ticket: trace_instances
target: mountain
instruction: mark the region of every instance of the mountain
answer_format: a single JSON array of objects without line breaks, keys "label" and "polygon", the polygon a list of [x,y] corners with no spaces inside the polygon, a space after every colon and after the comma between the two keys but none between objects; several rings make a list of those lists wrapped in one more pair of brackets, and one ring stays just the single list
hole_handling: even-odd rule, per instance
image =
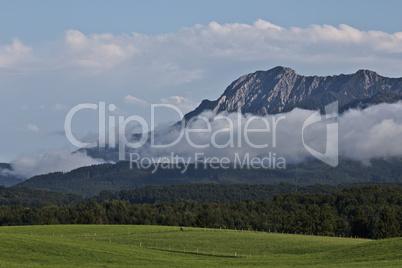
[{"label": "mountain", "polygon": [[286,170],[249,168],[241,168],[215,169],[208,165],[204,168],[190,165],[185,172],[176,167],[168,169],[159,169],[152,174],[152,168],[144,169],[139,169],[134,166],[131,170],[128,162],[120,162],[116,164],[104,164],[81,168],[65,173],[59,172],[36,176],[16,185],[15,187],[25,187],[33,189],[41,189],[66,193],[70,193],[87,196],[94,196],[105,190],[116,191],[151,185],[171,185],[195,183],[209,183],[232,184],[236,183],[267,184],[291,183],[297,185],[326,184],[345,184],[369,182],[383,183],[381,182],[402,183],[402,159],[390,159],[389,161],[381,160],[372,160],[370,165],[364,165],[358,161],[342,160],[337,168],[333,168],[317,160],[295,165],[288,165]]},{"label": "mountain", "polygon": [[[241,113],[249,113],[257,115],[275,114],[290,111],[295,108],[300,108],[323,111],[325,106],[338,100],[338,111],[342,112],[351,108],[365,108],[370,105],[384,103],[392,103],[402,100],[402,78],[390,78],[381,76],[371,70],[359,70],[353,74],[343,74],[323,77],[315,76],[303,76],[298,74],[290,68],[278,66],[267,71],[259,71],[242,76],[230,84],[219,98],[215,101],[205,100],[194,110],[184,115],[184,120],[187,121],[207,110],[211,110],[216,114],[220,112],[236,112],[240,107]],[[118,148],[94,148],[92,149],[80,149],[93,158],[102,158],[107,160],[118,161]],[[164,139],[167,134],[180,128],[180,122],[168,128],[157,131],[153,134],[156,139]],[[131,136],[132,142],[137,141],[141,138],[141,134],[135,133]]]},{"label": "mountain", "polygon": [[230,112],[236,112],[240,107],[241,113],[249,113],[259,115],[273,114],[290,111],[295,108],[316,109],[322,110],[328,104],[337,100],[341,111],[351,107],[356,107],[359,103],[370,104],[376,104],[380,102],[394,102],[402,99],[402,78],[391,78],[380,76],[375,72],[368,70],[360,70],[353,74],[343,75],[345,74],[324,77],[314,76],[303,76],[298,74],[293,70],[289,68],[279,66],[267,71],[259,71],[242,76],[230,84],[219,98],[215,101],[205,100],[193,111],[185,115],[186,120],[198,115],[206,110],[211,110],[217,113],[225,111]]},{"label": "mountain", "polygon": [[[372,160],[370,165],[364,165],[357,161],[342,159],[338,167],[333,168],[317,160],[295,165],[287,165],[286,170],[248,169],[237,169],[233,168],[225,169],[197,169],[192,164],[184,174],[177,168],[159,170],[154,173],[150,170],[130,169],[128,162],[120,162],[116,164],[106,164],[89,167],[85,167],[66,173],[59,172],[45,175],[36,176],[18,184],[17,187],[24,187],[93,196],[104,190],[115,191],[150,185],[172,185],[194,183],[216,183],[229,184],[236,183],[277,184],[285,182],[297,185],[324,184],[346,184],[366,182],[402,182],[402,158],[387,160]],[[279,113],[289,111],[295,108],[322,109],[328,104],[337,100],[341,111],[354,107],[366,107],[371,104],[377,104],[385,102],[391,103],[402,99],[402,78],[387,78],[368,70],[360,70],[353,74],[322,77],[314,76],[300,76],[293,69],[282,67],[276,67],[267,71],[258,71],[241,77],[229,85],[220,98],[214,101],[205,100],[193,111],[185,115],[185,121],[207,110],[213,110],[216,114],[223,111],[234,112],[240,107],[242,113],[249,113],[261,115]],[[117,148],[85,149],[89,156],[117,160],[118,154]],[[161,131],[160,135],[166,135],[166,131]],[[134,139],[138,139],[138,135],[133,135]]]}]

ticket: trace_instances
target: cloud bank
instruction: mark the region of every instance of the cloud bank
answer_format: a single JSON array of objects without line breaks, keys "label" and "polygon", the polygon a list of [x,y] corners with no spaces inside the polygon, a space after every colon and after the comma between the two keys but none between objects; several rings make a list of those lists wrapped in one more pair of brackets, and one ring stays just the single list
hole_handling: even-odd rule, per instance
[{"label": "cloud bank", "polygon": [[[295,109],[287,113],[259,117],[247,114],[243,115],[236,113],[223,113],[216,115],[209,111],[203,113],[200,118],[189,123],[188,128],[194,130],[183,136],[175,145],[164,148],[158,148],[148,145],[136,150],[140,157],[169,157],[172,152],[176,155],[194,160],[194,155],[200,153],[209,158],[215,157],[219,158],[228,157],[232,162],[236,154],[243,157],[247,154],[251,157],[263,157],[275,153],[277,157],[283,157],[287,163],[300,163],[309,159],[313,158],[303,144],[303,138],[306,145],[321,153],[325,153],[327,137],[327,124],[338,123],[338,133],[339,157],[355,160],[367,163],[370,159],[377,158],[387,159],[391,157],[402,157],[402,101],[394,104],[379,104],[362,110],[358,109],[352,109],[342,114],[335,120],[323,120],[306,127],[302,136],[303,123],[314,111],[299,109]],[[173,130],[161,131],[155,135],[155,144],[160,145],[169,144],[175,141],[180,135],[179,129]],[[245,134],[245,129],[262,130],[261,132],[252,131]],[[211,125],[208,131],[208,121]]]},{"label": "cloud bank", "polygon": [[[296,108],[290,112],[260,117],[248,114],[244,115],[236,113],[223,113],[216,115],[210,111],[204,112],[201,117],[190,122],[187,128],[200,131],[194,131],[183,137],[175,145],[164,148],[156,148],[147,144],[131,152],[135,152],[142,158],[170,158],[172,153],[182,158],[186,161],[194,162],[196,153],[200,155],[202,160],[214,158],[221,159],[226,157],[234,163],[236,154],[242,162],[245,156],[261,158],[275,154],[276,158],[284,158],[287,164],[301,163],[313,158],[303,145],[302,130],[304,121],[315,112]],[[327,124],[338,123],[339,135],[339,157],[368,163],[372,159],[377,158],[386,159],[402,156],[402,106],[402,102],[391,104],[383,104],[375,105],[365,109],[351,109],[338,116],[335,120],[324,120],[306,127],[304,131],[304,143],[315,150],[326,153]],[[94,159],[83,153],[78,152],[73,154],[63,151],[56,151],[36,156],[22,156],[11,163],[14,172],[6,172],[26,178],[36,175],[59,171],[66,172],[80,167],[106,163],[103,159]],[[176,140],[181,132],[177,129],[171,128],[156,132],[155,144],[159,145],[168,144]],[[245,134],[245,129],[264,130],[260,132],[251,131]],[[212,125],[210,131],[202,131],[207,129],[207,121]]]},{"label": "cloud bank", "polygon": [[[329,68],[329,63],[333,66],[341,66],[348,71],[352,67],[357,70],[363,67],[382,70],[391,75],[400,75],[399,63],[402,58],[402,31],[391,34],[379,31],[362,31],[344,24],[338,26],[324,25],[312,25],[306,28],[293,27],[285,28],[260,19],[251,25],[238,23],[222,24],[212,22],[207,25],[198,25],[188,28],[184,28],[174,33],[153,36],[136,33],[117,35],[107,33],[101,34],[85,34],[77,30],[67,30],[55,51],[48,54],[39,54],[40,48],[32,48],[15,39],[12,43],[0,47],[0,67],[36,71],[55,69],[76,68],[79,73],[86,71],[91,75],[96,75],[106,70],[129,68],[130,74],[139,79],[144,79],[155,84],[179,84],[201,79],[214,64],[246,63],[266,61],[271,62],[285,62],[289,66],[298,66],[302,65]],[[158,79],[151,78],[158,74]]]},{"label": "cloud bank", "polygon": [[94,159],[90,157],[83,153],[78,152],[73,154],[69,152],[65,151],[53,151],[45,154],[38,155],[34,156],[22,156],[11,162],[11,164],[13,171],[7,173],[16,175],[25,178],[29,178],[33,176],[38,175],[45,174],[53,172],[67,172],[80,167],[101,164],[107,162],[101,159]]}]

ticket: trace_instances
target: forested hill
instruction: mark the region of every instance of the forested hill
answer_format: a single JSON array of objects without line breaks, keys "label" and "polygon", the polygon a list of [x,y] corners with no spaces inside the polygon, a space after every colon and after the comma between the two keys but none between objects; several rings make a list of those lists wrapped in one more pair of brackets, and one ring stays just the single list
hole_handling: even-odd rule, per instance
[{"label": "forested hill", "polygon": [[114,193],[107,191],[103,191],[98,195],[93,198],[99,203],[106,201],[119,200],[129,201],[132,204],[150,204],[173,203],[185,202],[189,200],[208,203],[216,201],[221,202],[248,201],[257,200],[273,200],[277,195],[290,194],[330,194],[348,189],[376,187],[381,188],[393,188],[402,190],[402,183],[367,183],[346,185],[323,185],[319,184],[304,186],[298,186],[286,183],[282,183],[278,185],[256,184],[189,184],[166,186],[146,186],[128,190],[124,190]]},{"label": "forested hill", "polygon": [[340,161],[339,167],[333,168],[317,160],[297,165],[288,165],[286,170],[271,169],[233,168],[223,169],[203,168],[190,165],[185,173],[180,169],[176,168],[170,169],[158,169],[154,174],[151,169],[139,169],[134,166],[131,170],[128,162],[120,162],[116,164],[106,164],[84,167],[65,173],[60,172],[37,176],[31,178],[15,186],[26,187],[34,189],[42,189],[66,193],[71,193],[86,196],[94,196],[105,190],[113,192],[138,187],[150,185],[171,185],[195,183],[213,183],[228,184],[239,183],[262,184],[277,184],[285,182],[297,185],[326,184],[332,185],[371,182],[402,182],[402,159],[386,160],[372,160],[369,166],[356,161]]},{"label": "forested hill", "polygon": [[318,184],[305,186],[298,186],[286,183],[282,183],[277,185],[261,184],[222,184],[210,183],[208,184],[187,184],[164,186],[150,186],[138,187],[134,189],[122,190],[117,192],[103,191],[98,195],[90,198],[85,198],[78,195],[55,192],[37,189],[33,189],[17,187],[8,187],[0,186],[0,206],[21,206],[26,207],[63,206],[75,204],[83,204],[94,198],[98,203],[116,200],[123,201],[127,201],[132,204],[148,204],[177,203],[190,201],[210,203],[215,201],[222,202],[248,201],[259,200],[273,200],[277,195],[290,194],[330,194],[348,189],[373,187],[402,189],[402,183],[369,183],[345,185],[322,185]]},{"label": "forested hill", "polygon": [[61,206],[79,203],[84,203],[86,200],[82,196],[70,194],[66,194],[55,192],[36,189],[8,187],[0,186],[0,206],[13,206],[18,205],[26,207],[40,207],[48,205],[54,205]]}]

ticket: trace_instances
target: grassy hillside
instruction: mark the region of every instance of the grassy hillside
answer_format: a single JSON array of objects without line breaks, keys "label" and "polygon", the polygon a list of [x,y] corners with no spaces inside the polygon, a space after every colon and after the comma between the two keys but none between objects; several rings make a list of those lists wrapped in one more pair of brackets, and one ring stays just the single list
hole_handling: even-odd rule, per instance
[{"label": "grassy hillside", "polygon": [[58,172],[45,175],[35,176],[15,186],[24,187],[35,189],[42,189],[66,193],[70,193],[87,196],[93,196],[99,194],[102,190],[116,191],[151,185],[171,185],[195,183],[212,183],[229,184],[240,183],[263,184],[277,184],[285,182],[297,185],[326,184],[345,184],[369,182],[402,182],[402,159],[386,160],[373,160],[369,166],[355,161],[342,161],[338,167],[333,168],[319,161],[313,161],[297,165],[288,165],[286,170],[272,169],[233,168],[223,169],[215,169],[208,166],[205,168],[200,166],[190,165],[184,174],[179,168],[167,169],[159,169],[153,173],[151,168],[147,169],[130,168],[128,162],[120,162],[116,164],[106,164],[80,168],[67,173]]},{"label": "grassy hillside", "polygon": [[326,267],[331,266],[354,266],[358,265],[363,267],[400,266],[402,255],[402,238],[373,241],[374,240],[269,233],[212,229],[151,226],[140,226],[118,225],[112,226],[76,225],[60,226],[0,227],[0,267],[55,267],[59,266],[78,267],[132,266],[167,267],[195,267],[270,266],[300,266],[305,265]]}]

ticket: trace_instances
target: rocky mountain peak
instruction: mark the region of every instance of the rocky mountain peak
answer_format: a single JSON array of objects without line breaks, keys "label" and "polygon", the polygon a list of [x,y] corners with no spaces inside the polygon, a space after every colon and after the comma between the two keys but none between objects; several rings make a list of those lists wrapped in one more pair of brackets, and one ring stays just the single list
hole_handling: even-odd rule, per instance
[{"label": "rocky mountain peak", "polygon": [[366,80],[364,81],[373,80],[378,80],[379,75],[375,72],[370,70],[365,69],[361,69],[356,72],[356,75],[363,77]]},{"label": "rocky mountain peak", "polygon": [[244,113],[249,113],[261,115],[272,114],[289,111],[296,107],[308,109],[322,109],[328,104],[334,101],[338,101],[340,107],[346,106],[364,100],[367,104],[367,100],[385,92],[393,92],[392,96],[402,96],[402,78],[391,78],[383,77],[372,71],[362,69],[353,74],[345,75],[338,75],[322,77],[316,76],[306,76],[298,75],[295,70],[287,67],[279,66],[266,71],[259,71],[242,76],[230,84],[221,96],[221,97],[214,101],[204,100],[199,107],[185,116],[185,120],[199,114],[205,110],[213,110],[214,114],[224,111],[233,112],[239,109]]},{"label": "rocky mountain peak", "polygon": [[[288,74],[292,73],[290,74],[296,74],[296,71],[288,67],[278,66],[276,67],[275,67],[265,72],[277,73]],[[263,70],[262,72],[264,72]]]}]

